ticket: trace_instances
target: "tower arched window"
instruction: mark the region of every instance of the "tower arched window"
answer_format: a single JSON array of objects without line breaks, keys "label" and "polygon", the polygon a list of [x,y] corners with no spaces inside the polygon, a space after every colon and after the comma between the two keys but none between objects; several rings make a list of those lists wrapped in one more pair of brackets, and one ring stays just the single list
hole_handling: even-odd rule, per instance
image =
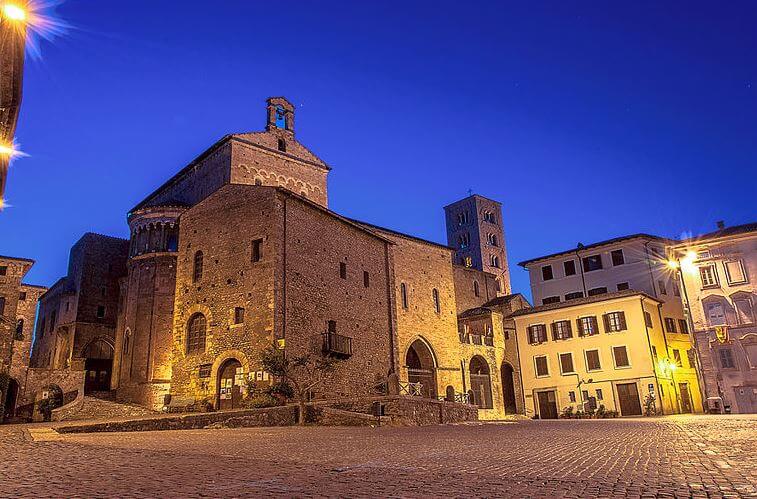
[{"label": "tower arched window", "polygon": [[408,300],[407,287],[405,283],[401,283],[400,287],[401,295],[402,308],[404,309],[408,309]]},{"label": "tower arched window", "polygon": [[280,105],[277,105],[275,111],[275,124],[277,128],[282,129],[286,129],[286,116],[284,108]]},{"label": "tower arched window", "polygon": [[187,327],[187,353],[205,352],[206,344],[206,329],[207,325],[205,316],[201,313],[196,313],[190,317]]},{"label": "tower arched window", "polygon": [[438,291],[435,287],[432,291],[432,296],[434,304],[434,308],[436,313],[440,313],[441,311],[439,293]]},{"label": "tower arched window", "polygon": [[282,152],[286,152],[286,142],[283,138],[279,138],[278,141],[278,150]]},{"label": "tower arched window", "polygon": [[193,277],[193,282],[197,282],[201,280],[203,273],[203,251],[197,251],[194,256]]},{"label": "tower arched window", "polygon": [[474,294],[477,298],[478,297],[480,296],[480,292],[479,285],[478,281],[473,281],[473,286]]},{"label": "tower arched window", "polygon": [[491,254],[490,257],[490,266],[497,268],[499,268],[499,259],[497,255]]},{"label": "tower arched window", "polygon": [[492,233],[487,233],[487,239],[488,243],[492,246],[498,246],[498,242],[496,234]]}]

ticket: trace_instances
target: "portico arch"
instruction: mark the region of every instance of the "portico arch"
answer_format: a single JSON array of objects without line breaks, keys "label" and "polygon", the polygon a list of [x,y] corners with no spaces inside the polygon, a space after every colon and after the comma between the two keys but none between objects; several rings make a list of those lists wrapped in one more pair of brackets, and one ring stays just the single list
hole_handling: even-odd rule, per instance
[{"label": "portico arch", "polygon": [[418,338],[410,344],[405,355],[405,364],[408,371],[408,381],[411,383],[421,383],[421,393],[423,397],[437,399],[436,372],[437,362],[433,351],[430,345],[422,338]]}]

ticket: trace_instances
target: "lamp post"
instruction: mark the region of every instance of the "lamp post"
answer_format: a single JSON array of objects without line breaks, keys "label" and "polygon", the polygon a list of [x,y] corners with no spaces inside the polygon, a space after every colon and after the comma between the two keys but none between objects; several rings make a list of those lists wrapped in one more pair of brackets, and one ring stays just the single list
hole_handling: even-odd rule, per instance
[{"label": "lamp post", "polygon": [[25,3],[0,0],[0,209],[2,209],[9,163],[15,152],[13,142],[22,95],[22,85],[27,22],[27,7]]}]

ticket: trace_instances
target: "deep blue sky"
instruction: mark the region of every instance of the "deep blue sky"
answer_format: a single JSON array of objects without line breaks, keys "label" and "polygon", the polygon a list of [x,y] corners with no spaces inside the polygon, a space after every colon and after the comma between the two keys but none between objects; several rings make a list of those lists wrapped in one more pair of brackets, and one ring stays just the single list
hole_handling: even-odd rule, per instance
[{"label": "deep blue sky", "polygon": [[30,156],[13,163],[6,197],[13,206],[0,214],[0,253],[33,258],[38,261],[26,281],[48,285],[64,274],[69,248],[86,230],[127,237],[126,211],[225,133],[263,129],[265,97],[283,94],[297,105],[297,137],[334,168],[329,182],[330,207],[340,213],[445,243],[443,205],[465,196],[469,189],[502,202],[514,290],[528,292],[528,279],[517,261],[628,233],[647,232],[668,236],[712,230],[720,218],[730,225],[757,220],[757,2],[520,2],[327,2],[68,0],[57,13],[74,27],[64,38],[42,45],[42,59],[27,61],[23,107],[16,137]]}]

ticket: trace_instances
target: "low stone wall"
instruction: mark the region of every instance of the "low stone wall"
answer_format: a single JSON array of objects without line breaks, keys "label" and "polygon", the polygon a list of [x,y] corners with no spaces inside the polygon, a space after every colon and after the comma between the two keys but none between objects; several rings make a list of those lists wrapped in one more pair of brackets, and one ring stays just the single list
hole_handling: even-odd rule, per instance
[{"label": "low stone wall", "polygon": [[233,411],[165,416],[125,421],[108,422],[62,426],[54,428],[60,433],[122,432],[191,429],[200,429],[208,427],[248,427],[271,426],[288,426],[296,424],[296,415],[297,409],[295,405],[288,405],[279,407]]},{"label": "low stone wall", "polygon": [[349,400],[316,402],[316,405],[324,405],[347,411],[369,414],[373,414],[374,403],[379,403],[383,405],[383,414],[391,419],[391,424],[399,426],[421,426],[439,424],[444,424],[478,420],[478,411],[476,407],[471,405],[407,396],[384,396]]},{"label": "low stone wall", "polygon": [[342,410],[329,407],[324,407],[314,410],[315,415],[314,422],[323,426],[386,426],[391,425],[391,418],[384,416],[378,417],[368,414],[361,413]]},{"label": "low stone wall", "polygon": [[83,362],[75,362],[71,368],[63,369],[33,368],[27,369],[24,390],[19,396],[17,404],[17,413],[26,417],[40,419],[35,410],[35,404],[40,400],[43,388],[53,385],[60,387],[63,393],[64,406],[58,409],[59,411],[65,408],[66,411],[77,410],[81,407],[83,397],[86,372],[83,368]]}]

